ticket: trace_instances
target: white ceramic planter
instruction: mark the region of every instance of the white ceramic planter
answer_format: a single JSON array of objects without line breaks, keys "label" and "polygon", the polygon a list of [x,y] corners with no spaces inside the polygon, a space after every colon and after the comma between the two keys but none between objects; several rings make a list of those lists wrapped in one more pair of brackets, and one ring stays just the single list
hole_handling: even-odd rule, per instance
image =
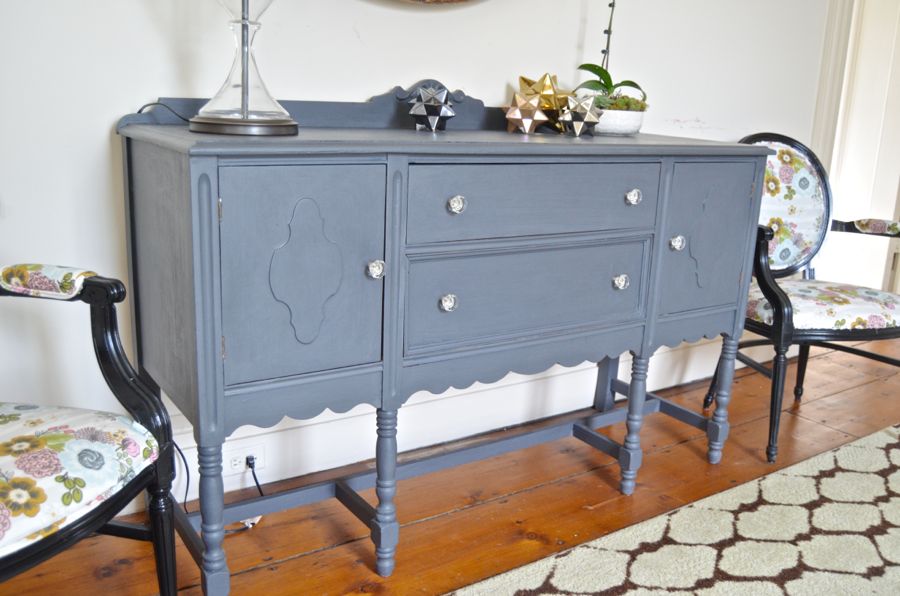
[{"label": "white ceramic planter", "polygon": [[640,130],[643,120],[644,112],[635,111],[613,110],[604,110],[599,122],[595,127],[595,134],[608,135],[617,135],[622,136],[635,134]]}]

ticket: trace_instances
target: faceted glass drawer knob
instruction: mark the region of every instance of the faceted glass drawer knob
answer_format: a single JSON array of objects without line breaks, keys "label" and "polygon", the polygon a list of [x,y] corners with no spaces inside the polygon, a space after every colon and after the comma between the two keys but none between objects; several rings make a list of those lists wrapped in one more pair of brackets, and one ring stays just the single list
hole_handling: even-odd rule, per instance
[{"label": "faceted glass drawer knob", "polygon": [[451,312],[455,311],[458,307],[459,301],[458,297],[454,294],[446,294],[440,298],[439,305],[440,310],[447,312]]},{"label": "faceted glass drawer knob", "polygon": [[681,234],[675,236],[670,239],[669,244],[670,248],[675,251],[682,251],[686,246],[686,238]]},{"label": "faceted glass drawer knob", "polygon": [[447,208],[450,213],[456,215],[463,213],[465,211],[467,204],[465,197],[461,195],[457,195],[447,200]]},{"label": "faceted glass drawer knob", "polygon": [[613,278],[613,286],[618,290],[624,290],[628,288],[630,284],[630,277],[626,274],[622,274]]},{"label": "faceted glass drawer knob", "polygon": [[633,206],[638,205],[642,200],[642,191],[639,189],[632,189],[626,193],[625,198],[626,203]]},{"label": "faceted glass drawer knob", "polygon": [[372,279],[382,279],[385,274],[385,262],[381,260],[375,260],[368,263],[366,271],[367,276]]}]

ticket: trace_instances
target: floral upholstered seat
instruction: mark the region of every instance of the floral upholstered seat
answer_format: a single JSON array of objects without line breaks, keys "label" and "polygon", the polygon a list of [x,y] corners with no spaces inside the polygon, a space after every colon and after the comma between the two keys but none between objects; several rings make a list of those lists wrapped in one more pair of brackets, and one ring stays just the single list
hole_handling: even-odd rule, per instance
[{"label": "floral upholstered seat", "polygon": [[40,406],[0,402],[0,557],[20,549],[53,533],[85,515],[121,488],[156,460],[158,453],[157,443],[151,433],[128,417],[106,412],[69,408]]},{"label": "floral upholstered seat", "polygon": [[[811,263],[821,247],[829,230],[893,238],[900,237],[900,221],[877,219],[836,220],[831,217],[832,197],[827,172],[813,151],[798,141],[783,135],[763,132],[743,137],[741,143],[764,146],[771,150],[765,164],[758,230],[753,260],[754,284],[750,287],[744,328],[762,337],[738,341],[736,358],[771,378],[769,436],[765,455],[769,462],[775,462],[789,350],[793,344],[799,346],[793,399],[800,402],[811,347],[816,346],[853,354],[900,367],[900,359],[841,342],[865,342],[873,340],[900,339],[900,294],[843,283],[816,280]],[[743,353],[741,349],[770,344],[775,351],[770,368]],[[703,403],[708,408],[715,399],[719,373],[717,369]],[[794,279],[795,275],[802,272],[803,279]]]},{"label": "floral upholstered seat", "polygon": [[[896,327],[900,324],[900,295],[864,287],[817,280],[784,280],[779,282],[779,286],[789,297],[793,311],[793,324],[795,329],[828,329],[832,330],[877,329]],[[755,281],[751,287],[746,317],[765,325],[773,325],[773,310]]]}]

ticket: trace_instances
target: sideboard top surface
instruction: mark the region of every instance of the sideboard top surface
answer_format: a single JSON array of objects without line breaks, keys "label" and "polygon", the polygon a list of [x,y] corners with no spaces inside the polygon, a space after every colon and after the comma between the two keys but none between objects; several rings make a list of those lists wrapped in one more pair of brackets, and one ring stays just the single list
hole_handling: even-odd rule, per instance
[{"label": "sideboard top surface", "polygon": [[646,134],[624,137],[604,136],[575,138],[570,136],[549,134],[522,135],[492,130],[464,130],[433,133],[412,130],[382,129],[347,129],[302,127],[296,136],[274,137],[250,137],[218,135],[190,132],[186,125],[129,124],[119,128],[122,135],[184,153],[201,156],[245,156],[249,155],[347,153],[392,153],[448,155],[504,155],[619,156],[718,155],[751,156],[768,154],[764,147]]},{"label": "sideboard top surface", "polygon": [[415,130],[413,119],[409,115],[409,100],[420,86],[447,88],[434,79],[425,79],[408,88],[397,87],[363,102],[285,101],[281,102],[300,126],[296,136],[270,137],[229,136],[191,132],[184,120],[196,114],[206,100],[195,98],[163,98],[142,108],[141,112],[123,117],[118,124],[119,134],[185,154],[200,156],[251,157],[257,155],[374,154],[395,153],[413,155],[493,155],[583,157],[648,156],[764,156],[769,150],[759,146],[644,134],[623,137],[605,136],[577,138],[550,132],[527,135],[507,132],[505,114],[502,108],[484,106],[483,102],[460,91],[452,92],[451,96],[456,116],[446,123],[447,130],[434,133]]}]

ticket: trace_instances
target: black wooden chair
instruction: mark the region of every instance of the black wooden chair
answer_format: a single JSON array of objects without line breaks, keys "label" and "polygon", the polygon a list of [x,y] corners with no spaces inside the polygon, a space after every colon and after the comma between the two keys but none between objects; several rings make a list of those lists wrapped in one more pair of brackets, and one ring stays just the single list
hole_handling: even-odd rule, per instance
[{"label": "black wooden chair", "polygon": [[[7,382],[3,398],[14,402],[0,402],[0,582],[27,570],[95,532],[153,541],[160,592],[164,595],[176,594],[176,581],[173,503],[170,490],[174,474],[173,447],[169,417],[151,380],[140,378],[127,360],[119,338],[115,305],[126,297],[123,283],[78,269],[40,265],[14,265],[0,271],[0,296],[30,297],[88,303],[94,348],[104,379],[130,416],[83,409],[31,405],[22,387]],[[114,516],[146,489],[149,494],[149,526],[112,521]]]},{"label": "black wooden chair", "polygon": [[[769,437],[766,453],[769,462],[775,462],[787,362],[786,353],[793,344],[800,346],[794,395],[797,402],[801,399],[810,346],[819,346],[847,352],[897,366],[899,360],[831,341],[862,341],[900,337],[900,295],[860,286],[816,280],[811,262],[824,242],[831,214],[831,192],[825,170],[812,151],[794,139],[773,133],[758,133],[742,139],[741,143],[766,145],[776,152],[767,161],[753,271],[756,282],[751,286],[744,328],[766,338],[739,342],[737,359],[772,379]],[[892,237],[900,237],[900,222],[866,219],[849,222],[832,221],[830,230]],[[775,355],[771,370],[740,352],[743,348],[773,344]],[[717,375],[715,374],[703,407],[712,405]],[[788,278],[802,271],[802,279]]]}]

